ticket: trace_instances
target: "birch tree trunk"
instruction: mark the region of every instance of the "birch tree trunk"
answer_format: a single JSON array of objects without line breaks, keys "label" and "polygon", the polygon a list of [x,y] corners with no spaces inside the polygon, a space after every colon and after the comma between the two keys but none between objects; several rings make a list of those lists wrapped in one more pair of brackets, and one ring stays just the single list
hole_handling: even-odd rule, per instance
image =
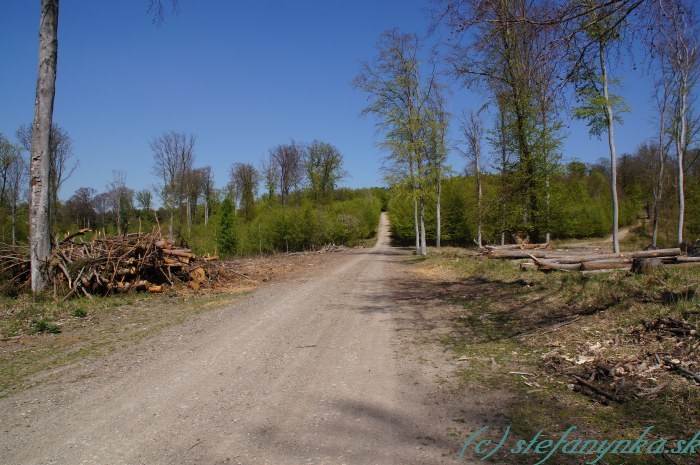
[{"label": "birch tree trunk", "polygon": [[440,206],[441,194],[441,175],[439,170],[437,175],[436,192],[436,247],[439,248],[441,247],[441,210]]},{"label": "birch tree trunk", "polygon": [[414,225],[415,231],[416,253],[419,254],[420,252],[421,237],[419,228],[418,205],[418,201],[416,195],[414,191],[413,197],[414,209]]},{"label": "birch tree trunk", "polygon": [[[659,217],[659,211],[662,196],[666,154],[665,140],[666,120],[668,97],[668,83],[662,69],[661,83],[663,95],[660,104],[660,123],[658,145],[659,167],[657,175],[658,177],[653,193],[653,203],[652,234],[652,240],[651,245],[653,249],[657,248]],[[663,54],[661,58],[663,61]]]},{"label": "birch tree trunk", "polygon": [[173,200],[173,205],[170,210],[169,231],[169,241],[172,243],[174,240],[174,202]]},{"label": "birch tree trunk", "polygon": [[49,176],[50,170],[50,134],[53,115],[58,47],[58,38],[57,34],[59,6],[59,0],[42,0],[39,39],[39,64],[37,80],[30,161],[30,206],[29,210],[31,279],[31,290],[36,293],[42,291],[46,285],[46,277],[43,273],[42,266],[49,259],[51,250],[50,231],[50,215],[49,206],[50,184]]},{"label": "birch tree trunk", "polygon": [[604,96],[606,117],[608,128],[608,138],[611,161],[611,189],[613,204],[613,249],[615,253],[620,253],[618,228],[619,218],[619,211],[617,189],[617,173],[616,152],[614,140],[614,119],[612,107],[609,96],[608,85],[608,77],[605,59],[604,44],[599,44],[599,52],[600,64],[602,75],[603,92]]},{"label": "birch tree trunk", "polygon": [[678,234],[677,241],[679,245],[683,243],[684,213],[685,208],[684,187],[684,169],[683,171],[686,140],[687,122],[686,112],[687,110],[687,92],[688,78],[687,74],[683,71],[681,86],[681,91],[679,113],[679,126],[678,135],[676,143],[676,147],[678,163],[678,205],[679,209],[678,216]]},{"label": "birch tree trunk", "polygon": [[[480,170],[477,169],[476,177],[477,189],[477,213],[478,217],[477,234],[477,238],[478,246],[482,248],[482,188]],[[479,162],[477,159],[477,166]]]},{"label": "birch tree trunk", "polygon": [[546,201],[546,228],[545,243],[549,243],[551,239],[550,227],[551,205],[551,195],[550,188],[549,173],[547,173],[545,177]]},{"label": "birch tree trunk", "polygon": [[420,255],[427,256],[427,251],[425,227],[425,197],[422,193],[420,196],[420,230],[421,234],[420,243]]}]

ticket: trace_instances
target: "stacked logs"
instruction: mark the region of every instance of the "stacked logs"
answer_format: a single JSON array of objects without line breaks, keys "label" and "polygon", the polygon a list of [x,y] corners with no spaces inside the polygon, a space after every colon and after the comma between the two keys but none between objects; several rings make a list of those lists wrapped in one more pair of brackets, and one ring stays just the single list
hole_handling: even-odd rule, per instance
[{"label": "stacked logs", "polygon": [[[219,257],[197,257],[190,249],[178,247],[162,238],[158,229],[146,234],[138,233],[107,237],[96,235],[91,241],[83,241],[82,237],[89,229],[82,229],[66,237],[53,247],[51,259],[47,264],[47,274],[53,281],[53,287],[56,293],[65,293],[65,298],[75,295],[93,296],[134,291],[145,291],[153,293],[163,292],[166,286],[172,286],[178,283],[186,283],[190,288],[197,290],[208,284],[212,276],[212,268],[209,264]],[[29,257],[25,254],[23,269],[28,267]],[[18,267],[16,255],[12,266]],[[4,257],[0,257],[0,267],[3,266]],[[26,272],[23,279],[28,280],[29,276]]]},{"label": "stacked logs", "polygon": [[[521,269],[555,270],[593,272],[621,269],[631,269],[635,263],[635,269],[645,270],[645,264],[664,264],[673,265],[678,264],[695,265],[700,264],[700,257],[691,257],[681,256],[681,249],[675,248],[618,253],[607,253],[584,251],[576,251],[549,249],[546,244],[526,244],[526,248],[520,245],[495,247],[491,246],[483,248],[481,255],[487,258],[498,259],[531,259],[520,264]],[[652,258],[657,260],[653,262],[645,261]]]}]

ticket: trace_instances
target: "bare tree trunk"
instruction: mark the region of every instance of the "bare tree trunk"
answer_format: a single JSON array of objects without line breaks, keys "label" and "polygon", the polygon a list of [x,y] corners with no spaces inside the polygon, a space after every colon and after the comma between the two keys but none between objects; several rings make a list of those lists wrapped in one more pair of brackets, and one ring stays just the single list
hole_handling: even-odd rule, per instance
[{"label": "bare tree trunk", "polygon": [[663,97],[660,103],[661,109],[658,146],[659,164],[658,177],[653,193],[653,203],[652,234],[652,240],[651,244],[652,248],[656,248],[658,240],[659,210],[661,203],[666,156],[665,137],[667,108],[668,100],[668,83],[662,70],[662,77]]},{"label": "bare tree trunk", "polygon": [[192,209],[191,202],[189,196],[186,199],[186,214],[187,222],[188,234],[191,235],[192,214]]},{"label": "bare tree trunk", "polygon": [[427,251],[425,225],[425,198],[423,194],[421,194],[420,199],[420,230],[421,234],[420,245],[420,255],[427,256]]},{"label": "bare tree trunk", "polygon": [[54,105],[58,41],[57,31],[58,25],[59,0],[42,0],[39,39],[39,65],[37,82],[30,163],[30,211],[29,215],[30,233],[31,286],[34,293],[44,290],[46,283],[46,277],[42,272],[42,264],[49,260],[51,249],[49,200],[50,190],[49,180],[50,164],[50,135]]},{"label": "bare tree trunk", "polygon": [[602,74],[603,91],[604,95],[606,116],[608,128],[608,138],[611,160],[611,188],[613,204],[613,248],[615,253],[620,253],[619,242],[618,226],[619,220],[619,213],[617,189],[617,173],[616,152],[614,140],[614,123],[612,107],[610,101],[608,89],[608,78],[607,69],[605,61],[604,45],[600,43],[599,50],[599,55]]},{"label": "bare tree trunk", "polygon": [[550,227],[551,205],[551,197],[550,188],[549,173],[547,173],[545,177],[546,201],[546,228],[545,243],[549,243],[551,239]]},{"label": "bare tree trunk", "polygon": [[174,205],[171,209],[170,213],[169,228],[169,241],[172,243],[174,240]]},{"label": "bare tree trunk", "polygon": [[421,238],[419,226],[418,213],[418,203],[415,191],[413,196],[414,210],[414,221],[415,235],[416,249],[416,253],[420,253],[420,248]]},{"label": "bare tree trunk", "polygon": [[680,126],[676,143],[677,156],[678,162],[678,204],[679,208],[678,217],[678,232],[677,241],[679,245],[683,243],[684,215],[685,206],[684,187],[684,169],[683,171],[686,140],[687,122],[687,118],[686,114],[687,108],[687,75],[683,72],[681,94],[681,104],[679,110],[680,113],[679,118]]},{"label": "bare tree trunk", "polygon": [[[477,213],[478,217],[477,232],[477,242],[479,247],[483,246],[482,245],[482,190],[481,177],[479,168],[477,168],[476,180],[477,186]],[[477,159],[477,167],[479,162]]]},{"label": "bare tree trunk", "polygon": [[118,198],[115,207],[115,211],[117,230],[117,236],[121,236],[122,233],[121,228],[122,223],[121,212],[121,199]]},{"label": "bare tree trunk", "polygon": [[209,215],[209,205],[208,200],[205,196],[204,203],[204,225],[205,227],[208,225]]},{"label": "bare tree trunk", "polygon": [[439,248],[441,247],[441,208],[440,204],[441,196],[441,176],[438,172],[437,178],[436,191],[436,247]]}]

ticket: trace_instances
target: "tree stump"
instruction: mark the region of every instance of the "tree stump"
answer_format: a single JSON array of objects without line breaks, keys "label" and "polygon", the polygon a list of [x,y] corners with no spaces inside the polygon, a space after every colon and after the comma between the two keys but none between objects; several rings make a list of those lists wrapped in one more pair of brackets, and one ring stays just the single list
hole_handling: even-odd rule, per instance
[{"label": "tree stump", "polygon": [[643,275],[651,274],[660,269],[664,267],[661,258],[634,258],[632,264],[631,271],[635,274],[645,274]]}]

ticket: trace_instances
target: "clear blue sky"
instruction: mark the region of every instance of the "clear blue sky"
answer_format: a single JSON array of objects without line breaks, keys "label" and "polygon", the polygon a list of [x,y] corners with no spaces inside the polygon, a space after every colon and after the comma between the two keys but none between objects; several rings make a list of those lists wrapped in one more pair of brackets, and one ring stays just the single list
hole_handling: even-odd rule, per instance
[{"label": "clear blue sky", "polygon": [[[372,60],[380,32],[394,27],[424,35],[428,25],[428,0],[315,0],[242,2],[215,0],[204,2],[180,0],[180,13],[156,29],[146,13],[146,0],[127,0],[118,2],[62,0],[59,23],[59,60],[54,120],[71,134],[80,166],[61,191],[61,198],[68,198],[81,185],[104,191],[114,169],[127,171],[127,185],[137,190],[153,185],[152,156],[147,141],[167,130],[183,131],[197,135],[196,166],[212,165],[218,188],[227,182],[229,166],[236,161],[256,163],[273,146],[293,139],[306,142],[318,139],[334,143],[344,155],[350,176],[343,184],[354,187],[381,185],[381,154],[373,120],[358,115],[366,103],[365,96],[349,84],[359,70],[359,60]],[[0,131],[12,141],[18,125],[32,121],[36,78],[40,0],[5,1],[0,6],[0,54],[3,64],[0,73]],[[618,153],[631,152],[639,142],[653,134],[648,78],[639,72],[623,72],[623,94],[634,110],[617,130]],[[568,130],[564,156],[589,162],[608,156],[606,141],[590,140],[584,125],[575,122]],[[453,84],[452,112],[479,107],[484,101]],[[452,167],[461,170],[465,162],[456,154],[451,155]]]}]

